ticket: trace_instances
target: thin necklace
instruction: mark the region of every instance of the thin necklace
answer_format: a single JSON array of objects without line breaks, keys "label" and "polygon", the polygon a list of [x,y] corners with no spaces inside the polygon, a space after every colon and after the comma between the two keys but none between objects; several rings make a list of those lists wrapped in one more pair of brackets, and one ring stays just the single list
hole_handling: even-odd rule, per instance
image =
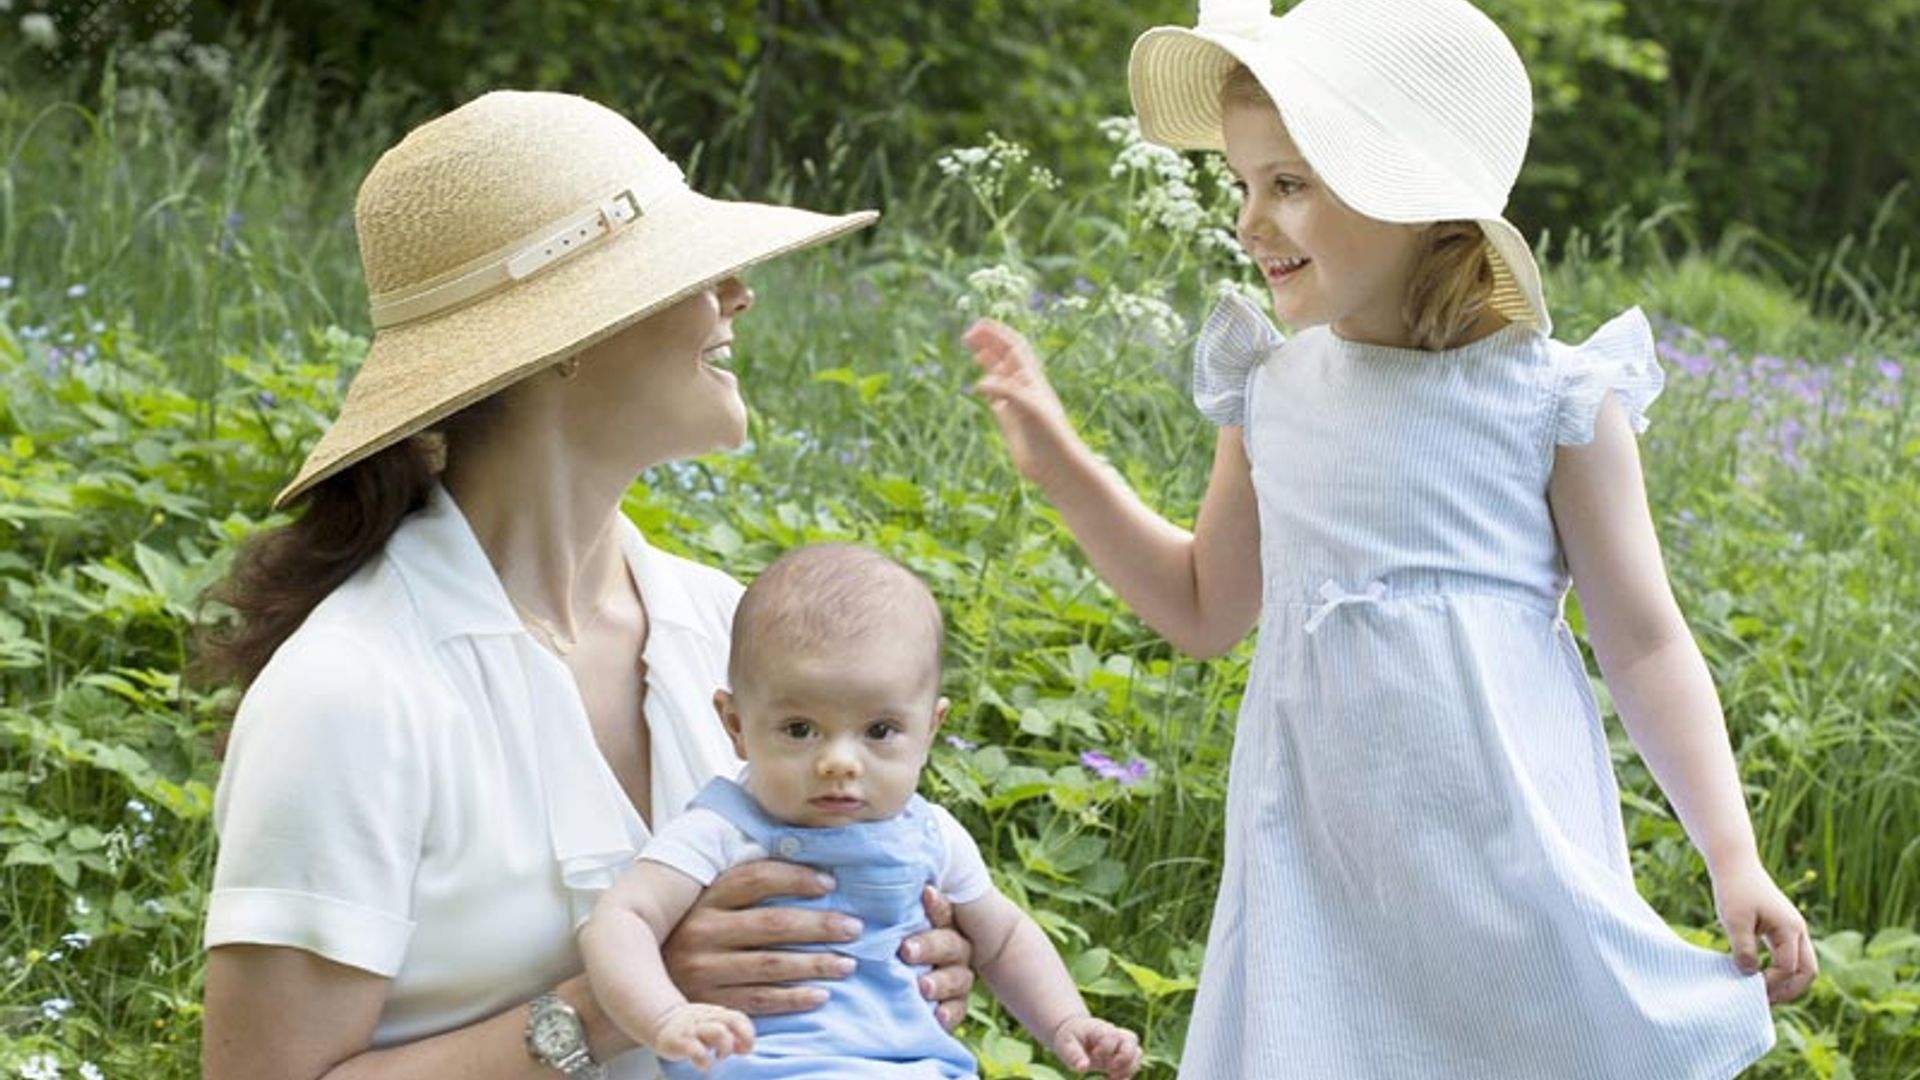
[{"label": "thin necklace", "polygon": [[513,603],[513,608],[520,613],[520,622],[551,649],[560,655],[567,655],[580,645],[580,634],[594,623],[590,619],[570,636],[561,632],[548,619],[544,619],[528,610],[524,604],[509,595],[506,603]]}]

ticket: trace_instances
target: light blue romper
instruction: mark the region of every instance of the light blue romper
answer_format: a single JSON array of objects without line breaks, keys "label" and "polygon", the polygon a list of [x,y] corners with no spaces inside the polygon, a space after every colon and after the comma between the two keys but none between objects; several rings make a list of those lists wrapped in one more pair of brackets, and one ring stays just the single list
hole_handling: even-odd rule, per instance
[{"label": "light blue romper", "polygon": [[847,978],[809,982],[831,994],[827,1004],[807,1012],[754,1018],[756,1044],[751,1054],[727,1059],[705,1074],[688,1061],[663,1063],[670,1080],[970,1080],[976,1076],[975,1060],[964,1046],[942,1028],[916,981],[928,968],[908,965],[896,955],[905,938],[929,927],[922,900],[923,887],[935,880],[945,862],[944,841],[930,806],[916,794],[893,819],[831,828],[792,827],[769,818],[749,793],[729,778],[710,781],[690,804],[719,814],[773,856],[824,870],[836,877],[836,891],[819,898],[775,898],[767,904],[844,912],[862,921],[864,933],[853,943],[795,947],[843,953],[857,961],[857,970]]},{"label": "light blue romper", "polygon": [[1725,1080],[1762,1055],[1774,1040],[1761,976],[1742,976],[1726,954],[1684,943],[1635,891],[1605,733],[1562,605],[1570,581],[1546,497],[1557,445],[1590,443],[1603,397],[1615,392],[1638,430],[1662,381],[1647,320],[1634,308],[1576,347],[1516,325],[1455,351],[1432,353],[1347,343],[1321,326],[1284,341],[1249,302],[1230,295],[1207,321],[1196,356],[1195,400],[1216,423],[1243,425],[1260,522],[1263,601],[1254,663],[1240,710],[1229,782],[1223,874],[1180,1074],[1185,1080]]}]

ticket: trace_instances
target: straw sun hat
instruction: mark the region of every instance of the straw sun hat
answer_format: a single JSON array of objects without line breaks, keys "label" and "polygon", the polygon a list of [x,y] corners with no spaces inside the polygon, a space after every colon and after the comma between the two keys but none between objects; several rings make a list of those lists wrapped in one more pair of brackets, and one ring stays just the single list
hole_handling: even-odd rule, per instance
[{"label": "straw sun hat", "polygon": [[1135,41],[1129,71],[1131,94],[1144,139],[1178,149],[1224,149],[1219,91],[1235,64],[1245,64],[1275,103],[1289,134],[1314,171],[1344,204],[1369,218],[1401,224],[1473,219],[1486,235],[1495,277],[1491,306],[1505,318],[1552,332],[1537,266],[1526,240],[1502,215],[1525,153],[1532,116],[1531,87],[1522,61],[1498,26],[1466,0],[1304,0],[1277,18],[1266,0],[1201,0],[1196,28],[1156,27]]},{"label": "straw sun hat", "polygon": [[678,167],[628,120],[603,106],[569,94],[492,92],[415,129],[379,159],[359,189],[354,215],[376,336],[339,413],[275,504],[283,507],[320,481],[497,391],[756,263],[867,226],[879,216],[871,211],[832,216],[779,206],[709,199],[689,189]]}]

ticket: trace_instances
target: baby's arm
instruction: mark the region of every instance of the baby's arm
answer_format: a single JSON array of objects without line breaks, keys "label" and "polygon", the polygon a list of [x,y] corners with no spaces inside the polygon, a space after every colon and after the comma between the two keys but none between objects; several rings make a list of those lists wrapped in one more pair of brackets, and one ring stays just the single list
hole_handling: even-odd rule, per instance
[{"label": "baby's arm", "polygon": [[1112,1080],[1124,1080],[1137,1072],[1141,1057],[1136,1034],[1092,1017],[1059,954],[1033,919],[995,889],[977,900],[955,906],[957,927],[974,944],[977,969],[997,998],[1035,1037],[1046,1041],[1061,1061],[1076,1072],[1099,1071]]},{"label": "baby's arm", "polygon": [[1646,498],[1637,448],[1625,410],[1611,394],[1602,405],[1591,444],[1559,448],[1549,490],[1550,504],[1586,620],[1593,649],[1625,727],[1708,864],[1719,912],[1730,936],[1736,961],[1747,971],[1758,969],[1757,936],[1765,938],[1773,959],[1766,978],[1772,1001],[1787,1001],[1801,993],[1817,972],[1805,921],[1761,865],[1712,677],[1671,593]]},{"label": "baby's arm", "polygon": [[702,885],[684,874],[658,862],[638,861],[601,897],[581,935],[580,943],[592,992],[619,1030],[666,1058],[694,1060],[703,1070],[728,1055],[749,1051],[753,1043],[753,1024],[744,1014],[718,1006],[690,1003],[668,976],[659,947],[698,898]]},{"label": "baby's arm", "polygon": [[985,374],[975,386],[991,407],[1019,472],[1040,487],[1060,513],[1094,568],[1140,617],[1182,651],[1200,658],[1222,654],[1247,635],[1258,616],[1261,591],[1258,520],[1250,471],[1239,427],[1220,428],[1210,481],[1193,532],[1175,526],[1143,503],[1118,475],[1100,463],[1072,428],[1030,344],[1014,330],[991,320],[980,320],[963,338]]}]

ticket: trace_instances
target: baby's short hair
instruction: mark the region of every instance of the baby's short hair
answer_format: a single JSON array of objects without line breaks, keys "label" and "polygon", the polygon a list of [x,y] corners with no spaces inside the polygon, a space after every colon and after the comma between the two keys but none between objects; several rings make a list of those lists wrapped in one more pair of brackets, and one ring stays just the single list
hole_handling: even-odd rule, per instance
[{"label": "baby's short hair", "polygon": [[733,621],[728,677],[736,693],[769,646],[802,651],[854,643],[875,633],[908,625],[926,632],[929,668],[937,679],[944,632],[942,615],[930,591],[916,575],[892,558],[870,548],[844,543],[822,543],[799,547],[780,556],[757,577],[738,604]]}]

